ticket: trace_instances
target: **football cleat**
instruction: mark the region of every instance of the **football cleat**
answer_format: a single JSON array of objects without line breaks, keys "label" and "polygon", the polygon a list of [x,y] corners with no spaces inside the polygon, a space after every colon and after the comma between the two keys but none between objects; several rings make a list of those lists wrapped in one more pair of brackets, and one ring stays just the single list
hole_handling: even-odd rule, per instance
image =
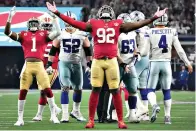
[{"label": "football cleat", "polygon": [[127,125],[122,121],[118,121],[118,128],[123,129],[127,129]]},{"label": "football cleat", "polygon": [[171,124],[171,120],[170,116],[165,116],[164,123],[167,124]]},{"label": "football cleat", "polygon": [[41,115],[37,115],[31,120],[36,121],[42,121],[42,116]]},{"label": "football cleat", "polygon": [[146,114],[145,114],[139,117],[139,120],[142,121],[150,121],[150,118],[148,113]]},{"label": "football cleat", "polygon": [[55,124],[59,124],[60,122],[56,116],[52,116],[50,120]]},{"label": "football cleat", "polygon": [[90,120],[89,120],[85,127],[86,128],[94,128],[94,121]]},{"label": "football cleat", "polygon": [[161,112],[160,111],[160,107],[158,105],[154,105],[152,109],[152,113],[151,120],[152,124],[156,119],[157,117],[157,113]]},{"label": "football cleat", "polygon": [[64,113],[62,116],[61,123],[68,123],[69,121],[69,113]]},{"label": "football cleat", "polygon": [[70,114],[71,117],[77,119],[77,121],[86,121],[86,120],[83,116],[80,111],[72,111]]},{"label": "football cleat", "polygon": [[133,115],[129,115],[128,122],[133,123],[139,123],[140,121],[138,118],[138,116],[137,118],[135,114],[131,114]]},{"label": "football cleat", "polygon": [[112,120],[113,120],[117,121],[118,119],[117,115],[116,110],[113,110],[112,113]]},{"label": "football cleat", "polygon": [[138,110],[136,112],[136,117],[139,117],[148,113],[148,109],[146,108],[138,108]]},{"label": "football cleat", "polygon": [[16,126],[23,126],[24,125],[24,121],[23,120],[19,120],[13,125]]}]

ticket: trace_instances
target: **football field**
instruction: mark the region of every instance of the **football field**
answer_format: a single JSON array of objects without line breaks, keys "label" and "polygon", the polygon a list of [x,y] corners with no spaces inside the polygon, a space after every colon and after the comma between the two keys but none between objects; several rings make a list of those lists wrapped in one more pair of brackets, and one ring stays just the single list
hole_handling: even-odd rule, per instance
[{"label": "football field", "polygon": [[[25,107],[24,117],[25,125],[21,127],[15,127],[14,124],[17,119],[17,104],[18,94],[19,90],[0,90],[0,130],[84,130],[84,125],[85,127],[86,122],[77,122],[75,119],[71,118],[69,123],[61,124],[54,124],[49,121],[50,117],[49,107],[47,105],[43,114],[43,120],[40,122],[33,122],[32,119],[35,115],[37,111],[37,104],[39,96],[39,92],[30,90],[27,96],[27,99]],[[158,115],[157,121],[155,123],[145,122],[141,122],[138,124],[133,124],[129,123],[125,120],[128,126],[128,130],[195,130],[195,92],[179,91],[180,92],[172,92],[172,96],[173,102],[171,115],[172,125],[166,125],[163,123],[164,117],[164,111],[161,92],[157,92],[158,97],[157,97],[159,105],[161,106],[161,111]],[[91,91],[84,91],[83,94],[81,109],[82,114],[87,118],[88,112],[88,99]],[[96,124],[94,129],[103,130],[113,130],[117,129],[117,123],[102,123],[104,124],[94,123]],[[56,102],[60,108],[60,91],[54,91]],[[69,112],[71,111],[72,105],[72,91],[70,91],[70,101]],[[61,113],[58,118],[61,119]],[[151,107],[150,112],[151,114]]]}]

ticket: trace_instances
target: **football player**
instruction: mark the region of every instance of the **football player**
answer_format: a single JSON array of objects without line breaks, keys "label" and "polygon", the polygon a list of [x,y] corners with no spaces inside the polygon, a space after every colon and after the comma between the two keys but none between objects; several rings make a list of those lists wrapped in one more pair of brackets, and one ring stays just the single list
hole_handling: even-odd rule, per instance
[{"label": "football player", "polygon": [[[147,54],[146,56],[142,56],[140,61],[136,62],[135,67],[136,67],[137,75],[138,73],[139,84],[138,88],[140,92],[141,100],[142,98],[142,104],[141,101],[138,96],[137,107],[137,116],[140,117],[140,120],[149,121],[148,108],[147,90],[146,88],[147,84],[147,74],[149,62],[149,57]],[[149,29],[148,25],[143,27],[135,31],[137,35],[136,34],[136,39],[138,47],[138,51],[143,47],[145,40],[144,35],[147,29]],[[145,15],[142,12],[138,11],[134,11],[130,13],[131,20],[132,22],[136,22],[141,21],[145,19]],[[140,114],[144,114],[142,116],[138,115]]]},{"label": "football player", "polygon": [[40,30],[40,23],[38,19],[36,18],[32,18],[27,22],[27,26],[28,30],[26,31],[21,31],[20,33],[16,33],[10,30],[11,26],[11,22],[14,15],[16,11],[14,6],[11,10],[9,14],[4,33],[12,39],[21,43],[24,52],[25,62],[25,68],[23,68],[23,71],[21,75],[20,84],[20,91],[18,101],[18,119],[16,123],[13,125],[17,126],[21,126],[24,125],[23,117],[25,101],[28,90],[33,81],[33,77],[34,75],[37,79],[38,83],[41,85],[42,89],[46,95],[47,96],[47,100],[50,108],[52,121],[55,123],[60,123],[55,113],[55,106],[54,97],[51,89],[50,86],[49,78],[42,62],[44,58],[43,56],[45,48],[48,42],[53,40],[54,39],[59,35],[60,35],[60,29],[59,25],[55,22],[56,30],[48,34],[48,32],[46,31]]},{"label": "football player", "polygon": [[[104,78],[104,70],[109,88],[113,95],[113,101],[115,108],[117,112],[118,120],[118,128],[127,128],[126,124],[124,123],[123,118],[122,101],[120,93],[118,89],[120,80],[119,69],[117,59],[118,45],[117,47],[118,37],[121,32],[129,32],[136,29],[148,24],[152,22],[164,14],[167,9],[159,11],[159,9],[152,18],[144,20],[140,22],[136,23],[125,23],[121,20],[115,20],[115,15],[114,11],[111,6],[106,5],[102,6],[97,13],[98,19],[90,19],[87,23],[75,20],[58,12],[54,1],[53,5],[48,2],[46,3],[48,10],[49,10],[59,16],[62,20],[79,29],[87,32],[91,32],[92,36],[94,40],[94,58],[92,63],[91,74],[91,80],[92,90],[89,101],[89,120],[85,127],[88,128],[94,128],[94,118],[96,109],[98,102],[99,97],[99,93],[103,84]],[[127,65],[121,61],[121,66],[127,69]]]},{"label": "football player", "polygon": [[[86,33],[79,30],[66,23],[65,24],[65,30],[61,32],[61,34],[54,42],[49,54],[50,55],[49,60],[47,65],[49,73],[52,66],[54,55],[55,55],[57,50],[60,49],[58,66],[60,83],[62,90],[61,94],[62,116],[61,123],[65,123],[69,122],[69,115],[68,111],[69,107],[69,95],[68,97],[69,89],[72,87],[74,91],[73,98],[74,103],[73,104],[73,109],[71,113],[69,114],[74,118],[75,118],[79,121],[86,121],[86,120],[82,115],[80,111],[80,107],[82,95],[83,77],[82,64],[81,66],[82,56],[82,50],[83,48],[87,57],[87,62],[91,60],[92,56],[90,47],[90,43],[87,37],[85,37]],[[66,14],[65,15],[77,20],[77,18],[75,14],[69,11],[68,11],[64,13]]]},{"label": "football player", "polygon": [[[40,91],[40,96],[38,104],[38,110],[36,116],[31,120],[38,121],[42,121],[42,114],[44,110],[46,103],[47,105],[47,100],[46,95],[42,89],[41,85],[38,82],[38,87]],[[48,32],[52,32],[53,29],[54,31],[53,22],[54,20],[55,22],[56,16],[51,17],[50,15],[46,14],[45,14],[40,18],[41,24],[41,29],[48,31]],[[52,86],[56,79],[58,75],[57,67],[58,63],[58,52],[55,56],[52,66],[53,70],[52,74],[48,75],[49,77],[51,87]],[[48,60],[49,52],[52,46],[52,41],[49,41],[45,49],[44,58],[44,66],[46,66]],[[58,114],[61,112],[61,109],[55,105],[55,109],[57,115]]]},{"label": "football player", "polygon": [[175,48],[179,56],[183,61],[187,67],[190,74],[193,70],[193,69],[179,41],[178,36],[177,30],[172,28],[166,27],[166,26],[168,22],[168,18],[167,14],[165,14],[160,18],[158,19],[153,23],[155,27],[148,30],[145,36],[147,40],[147,42],[144,47],[141,51],[140,53],[142,54],[149,51],[150,49],[150,53],[149,57],[150,61],[148,75],[148,81],[147,85],[148,93],[147,97],[152,107],[152,111],[151,122],[155,121],[157,117],[157,113],[161,112],[160,111],[160,107],[157,104],[155,91],[157,84],[158,81],[160,81],[162,89],[164,100],[164,104],[165,118],[164,120],[165,124],[171,124],[171,114],[170,116],[171,109],[171,105],[172,101],[171,98],[170,89],[172,77],[171,62],[170,64],[171,58],[172,45]]}]

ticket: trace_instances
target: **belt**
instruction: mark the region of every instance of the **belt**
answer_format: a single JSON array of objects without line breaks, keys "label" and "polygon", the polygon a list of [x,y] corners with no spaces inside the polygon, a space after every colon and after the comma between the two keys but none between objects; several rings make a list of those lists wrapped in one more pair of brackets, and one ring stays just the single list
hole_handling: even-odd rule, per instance
[{"label": "belt", "polygon": [[104,60],[113,59],[106,56],[102,57],[97,59],[102,60]]}]

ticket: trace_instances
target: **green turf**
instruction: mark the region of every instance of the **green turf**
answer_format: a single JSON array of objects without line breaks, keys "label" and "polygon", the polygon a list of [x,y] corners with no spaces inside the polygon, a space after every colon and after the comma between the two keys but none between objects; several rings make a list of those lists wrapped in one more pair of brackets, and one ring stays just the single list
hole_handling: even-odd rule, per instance
[{"label": "green turf", "polygon": [[[62,124],[53,124],[49,121],[50,115],[48,105],[45,109],[43,116],[43,120],[40,122],[31,122],[32,119],[35,115],[37,111],[37,105],[39,94],[38,92],[30,91],[27,97],[27,101],[26,101],[24,117],[25,125],[21,127],[17,127],[13,126],[17,119],[17,102],[18,94],[17,96],[18,91],[15,91],[15,93],[7,93],[0,91],[0,130],[83,130],[86,123],[78,122],[74,119],[70,118],[70,123]],[[132,124],[127,122],[128,128],[132,130],[195,130],[195,92],[172,92],[172,96],[174,104],[172,106],[172,113],[171,111],[172,116],[171,121],[172,119],[172,125],[166,125],[163,123],[164,115],[164,110],[162,102],[162,97],[161,92],[157,92],[158,96],[157,97],[159,103],[161,107],[161,111],[156,122],[152,124],[153,123],[147,122],[142,122],[139,124]],[[88,113],[88,100],[90,92],[83,92],[83,98],[82,102],[81,111],[86,118]],[[102,130],[109,130],[118,129],[116,123],[109,124],[107,123],[102,124],[96,123],[95,129]],[[60,108],[60,91],[54,91],[56,102]],[[70,92],[70,111],[72,106],[72,92]],[[61,117],[59,115],[59,120]]]}]

